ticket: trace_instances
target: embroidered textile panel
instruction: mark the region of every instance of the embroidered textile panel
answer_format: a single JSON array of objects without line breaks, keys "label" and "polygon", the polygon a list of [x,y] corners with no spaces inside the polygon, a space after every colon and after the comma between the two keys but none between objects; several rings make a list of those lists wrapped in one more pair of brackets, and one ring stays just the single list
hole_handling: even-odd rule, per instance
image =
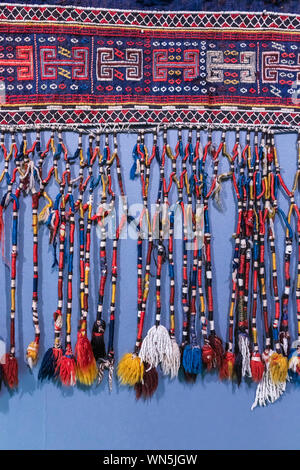
[{"label": "embroidered textile panel", "polygon": [[30,127],[52,123],[64,125],[79,125],[187,123],[209,124],[213,126],[226,125],[286,127],[295,128],[299,125],[299,106],[298,91],[300,80],[300,15],[269,12],[160,12],[115,10],[77,7],[0,4],[0,86],[1,94],[0,125],[5,126],[16,125]]}]

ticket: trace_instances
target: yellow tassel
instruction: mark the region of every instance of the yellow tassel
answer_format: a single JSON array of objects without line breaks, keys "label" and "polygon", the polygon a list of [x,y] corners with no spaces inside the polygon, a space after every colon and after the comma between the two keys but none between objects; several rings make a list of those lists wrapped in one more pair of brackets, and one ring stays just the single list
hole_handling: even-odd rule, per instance
[{"label": "yellow tassel", "polygon": [[97,375],[97,370],[96,361],[92,361],[87,367],[83,368],[76,368],[76,377],[78,381],[82,384],[87,386],[91,386],[96,379]]},{"label": "yellow tassel", "polygon": [[29,345],[26,352],[26,356],[27,362],[30,368],[31,368],[36,365],[38,358],[39,347],[39,343],[38,343],[34,341],[29,344]]},{"label": "yellow tassel", "polygon": [[124,385],[134,386],[136,384],[142,381],[143,376],[144,372],[144,367],[142,362],[136,354],[128,353],[123,356],[118,365],[117,373],[121,384]]},{"label": "yellow tassel", "polygon": [[270,362],[270,371],[272,380],[274,384],[278,384],[280,382],[285,382],[287,378],[288,370],[288,362],[287,358],[282,355],[275,352],[271,355]]}]

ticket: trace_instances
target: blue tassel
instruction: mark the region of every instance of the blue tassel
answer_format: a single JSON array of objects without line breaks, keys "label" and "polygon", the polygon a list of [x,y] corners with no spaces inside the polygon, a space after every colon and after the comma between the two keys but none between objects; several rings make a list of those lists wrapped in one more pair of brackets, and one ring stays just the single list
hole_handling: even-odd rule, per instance
[{"label": "blue tassel", "polygon": [[[290,378],[295,385],[300,385],[300,375],[296,372],[292,371],[294,370],[289,369],[288,373]],[[299,357],[299,354],[296,348],[292,348],[288,357],[289,361],[292,357]]]},{"label": "blue tassel", "polygon": [[38,375],[38,379],[42,381],[46,379],[52,379],[55,375],[56,362],[55,357],[53,353],[53,348],[49,348],[44,355],[40,369]]},{"label": "blue tassel", "polygon": [[297,373],[290,370],[289,371],[289,377],[293,383],[294,384],[297,386],[300,386],[300,377],[298,373],[297,375]]},{"label": "blue tassel", "polygon": [[189,344],[187,345],[186,345],[183,352],[182,365],[186,372],[193,374],[197,374],[201,373],[202,369],[202,355],[201,348],[198,346],[192,346]]}]

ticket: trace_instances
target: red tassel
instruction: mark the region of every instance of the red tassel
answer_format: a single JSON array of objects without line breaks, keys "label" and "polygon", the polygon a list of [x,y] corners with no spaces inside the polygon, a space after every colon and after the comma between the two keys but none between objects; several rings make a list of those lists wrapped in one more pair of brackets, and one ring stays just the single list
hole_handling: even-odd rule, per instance
[{"label": "red tassel", "polygon": [[150,367],[148,363],[144,363],[144,368],[143,381],[135,385],[136,398],[137,400],[143,397],[144,399],[148,399],[152,397],[158,386],[158,373],[156,368],[154,367]]},{"label": "red tassel", "polygon": [[222,364],[219,373],[220,380],[229,379],[233,377],[234,366],[235,360],[235,354],[229,351],[226,351],[222,361]]},{"label": "red tassel", "polygon": [[202,361],[205,366],[209,372],[213,367],[215,359],[215,353],[210,344],[204,344],[203,348],[202,349]]},{"label": "red tassel", "polygon": [[215,366],[219,369],[221,368],[223,359],[224,353],[222,342],[222,341],[219,337],[214,334],[215,335],[210,335],[208,339],[211,346],[214,351],[215,355]]},{"label": "red tassel", "polygon": [[84,370],[90,367],[91,364],[95,362],[95,360],[91,344],[86,334],[79,330],[78,333],[77,338],[77,342],[75,348],[75,354],[78,368]]},{"label": "red tassel", "polygon": [[253,353],[251,359],[250,363],[252,378],[254,382],[260,382],[262,379],[264,371],[264,365],[262,361],[261,356],[259,353]]},{"label": "red tassel", "polygon": [[136,395],[136,399],[139,400],[142,396],[142,388],[143,386],[141,382],[140,382],[136,384],[135,385],[134,387]]},{"label": "red tassel", "polygon": [[61,356],[57,363],[56,371],[56,375],[60,375],[59,376],[63,385],[68,386],[74,386],[76,383],[76,363],[71,349],[69,348],[64,356]]},{"label": "red tassel", "polygon": [[61,346],[60,348],[53,347],[52,352],[53,350],[53,354],[55,361],[56,365],[61,358],[63,354]]},{"label": "red tassel", "polygon": [[2,362],[3,373],[3,377],[6,385],[11,389],[17,388],[18,384],[18,363],[16,357],[8,353],[6,353],[4,357],[4,362]]}]

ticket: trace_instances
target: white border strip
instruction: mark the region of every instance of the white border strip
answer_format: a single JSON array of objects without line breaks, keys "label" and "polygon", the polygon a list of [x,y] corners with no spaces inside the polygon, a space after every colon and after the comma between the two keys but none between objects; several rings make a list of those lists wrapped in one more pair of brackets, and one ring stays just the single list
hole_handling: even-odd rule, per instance
[{"label": "white border strip", "polygon": [[134,13],[157,14],[191,14],[195,15],[204,14],[208,15],[209,14],[221,14],[256,15],[283,16],[300,17],[300,13],[293,14],[295,13],[274,12],[265,10],[261,11],[235,11],[227,10],[223,11],[218,11],[178,10],[142,10],[110,8],[92,7],[85,7],[77,5],[41,4],[31,4],[9,3],[0,3],[0,7],[4,6],[5,7],[9,8],[10,6],[14,7],[41,8],[54,8],[83,10],[98,11],[113,11],[123,13]]}]

